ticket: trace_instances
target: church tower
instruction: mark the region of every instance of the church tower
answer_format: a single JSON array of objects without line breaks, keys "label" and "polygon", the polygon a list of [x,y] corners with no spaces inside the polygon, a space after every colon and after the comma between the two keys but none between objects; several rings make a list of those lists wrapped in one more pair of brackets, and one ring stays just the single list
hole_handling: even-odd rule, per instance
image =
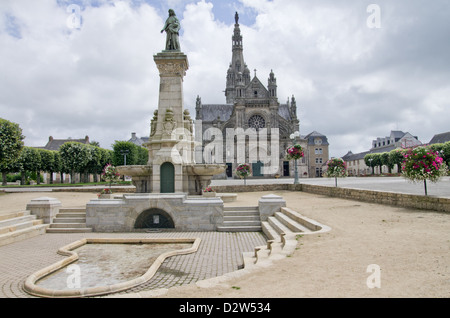
[{"label": "church tower", "polygon": [[225,91],[226,101],[227,104],[233,104],[236,97],[239,97],[239,94],[242,93],[242,85],[245,86],[250,83],[250,71],[244,61],[243,50],[243,39],[240,28],[239,23],[239,16],[236,11],[235,18],[235,23],[234,32],[232,38],[232,60],[229,67],[227,74],[226,89]]}]

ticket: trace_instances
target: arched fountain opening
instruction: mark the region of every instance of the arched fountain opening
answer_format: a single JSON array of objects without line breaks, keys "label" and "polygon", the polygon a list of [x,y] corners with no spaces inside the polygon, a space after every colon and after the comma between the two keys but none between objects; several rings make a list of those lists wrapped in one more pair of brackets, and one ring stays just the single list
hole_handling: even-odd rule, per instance
[{"label": "arched fountain opening", "polygon": [[168,213],[161,209],[155,208],[143,211],[137,218],[135,224],[135,229],[172,229],[176,227],[172,218]]}]

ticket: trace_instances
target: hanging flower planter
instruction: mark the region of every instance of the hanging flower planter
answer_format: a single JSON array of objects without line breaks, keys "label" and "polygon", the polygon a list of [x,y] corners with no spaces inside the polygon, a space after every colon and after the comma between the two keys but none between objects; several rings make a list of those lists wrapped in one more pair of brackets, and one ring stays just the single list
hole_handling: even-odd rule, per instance
[{"label": "hanging flower planter", "polygon": [[251,169],[250,165],[245,163],[246,164],[239,164],[237,168],[235,174],[242,179],[244,179],[244,185],[246,185],[246,178],[251,175]]},{"label": "hanging flower planter", "polygon": [[297,144],[293,146],[286,149],[287,154],[286,159],[290,161],[291,160],[297,160],[305,156],[302,148],[300,145]]}]

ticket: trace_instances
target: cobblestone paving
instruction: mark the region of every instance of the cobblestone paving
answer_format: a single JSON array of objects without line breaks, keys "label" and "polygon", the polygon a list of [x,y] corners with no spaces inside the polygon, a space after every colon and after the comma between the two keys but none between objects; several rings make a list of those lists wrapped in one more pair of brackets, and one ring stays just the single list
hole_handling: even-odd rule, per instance
[{"label": "cobblestone paving", "polygon": [[114,233],[46,234],[0,247],[0,298],[17,298],[34,297],[23,291],[23,285],[27,277],[35,272],[64,258],[56,253],[59,248],[80,239],[91,237],[114,238],[118,237],[123,238],[201,238],[201,243],[196,253],[171,257],[164,262],[155,276],[146,283],[121,293],[132,293],[161,288],[168,288],[193,283],[197,281],[218,276],[237,270],[242,264],[242,253],[253,251],[255,246],[265,245],[267,238],[260,232],[245,232],[237,233],[215,232],[186,232],[164,231],[156,233]]}]

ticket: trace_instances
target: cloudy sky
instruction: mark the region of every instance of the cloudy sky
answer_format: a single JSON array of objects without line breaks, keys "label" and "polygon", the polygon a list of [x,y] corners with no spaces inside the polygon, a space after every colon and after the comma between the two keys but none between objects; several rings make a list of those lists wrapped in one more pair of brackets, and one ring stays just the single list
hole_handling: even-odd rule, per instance
[{"label": "cloudy sky", "polygon": [[250,69],[256,69],[258,78],[265,84],[272,68],[277,78],[279,100],[283,103],[294,94],[299,108],[300,132],[303,136],[316,130],[329,138],[331,156],[341,157],[351,149],[354,153],[369,150],[373,138],[389,136],[391,129],[409,132],[426,143],[436,134],[450,131],[450,0],[232,0],[0,0],[0,117],[17,123],[23,128],[26,146],[45,146],[50,135],[57,139],[89,137],[109,149],[115,140],[128,140],[134,131],[139,136],[148,136],[151,117],[158,104],[159,75],[152,56],[164,49],[165,35],[160,33],[170,7],[174,9],[182,24],[181,49],[188,57],[190,65],[184,84],[185,107],[194,114],[196,96],[200,95],[204,104],[225,103],[225,77],[231,58],[231,38],[234,25],[234,12],[238,10],[244,42],[244,57]]}]

